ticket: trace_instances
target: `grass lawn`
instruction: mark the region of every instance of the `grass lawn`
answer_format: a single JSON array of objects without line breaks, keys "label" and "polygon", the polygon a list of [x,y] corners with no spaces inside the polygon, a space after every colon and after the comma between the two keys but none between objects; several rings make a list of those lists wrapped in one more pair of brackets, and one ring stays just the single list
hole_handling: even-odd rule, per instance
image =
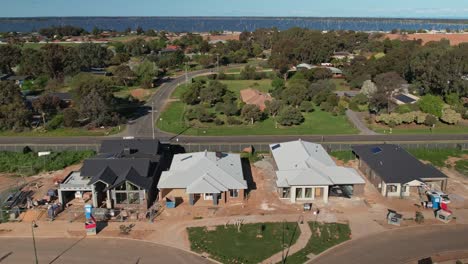
[{"label": "grass lawn", "polygon": [[[237,232],[237,228],[233,225],[228,225],[226,229],[224,226],[217,226],[214,231],[209,231],[204,227],[199,227],[187,228],[192,251],[200,253],[206,252],[214,259],[223,263],[258,263],[282,250],[283,223],[258,223],[254,224],[246,224],[241,226],[241,232]],[[294,244],[300,234],[300,230],[297,223],[286,223],[284,231],[285,240],[285,244]]]},{"label": "grass lawn", "polygon": [[325,223],[309,222],[310,227],[312,231],[312,235],[307,244],[305,248],[288,257],[286,260],[286,264],[300,264],[304,263],[308,261],[307,255],[311,253],[316,255],[326,250],[327,249],[346,241],[350,239],[351,230],[347,224],[333,223]]},{"label": "grass lawn", "polygon": [[240,90],[241,90],[249,88],[253,88],[263,92],[268,92],[271,88],[271,80],[269,79],[263,79],[261,80],[222,80],[221,82],[227,85],[229,90],[233,91],[239,98],[240,94]]},{"label": "grass lawn", "polygon": [[355,157],[351,150],[345,150],[341,151],[333,151],[329,154],[339,160],[344,161],[342,162],[347,162],[355,159]]},{"label": "grass lawn", "polygon": [[468,154],[468,151],[464,151],[457,149],[426,149],[420,148],[422,149],[407,149],[409,150],[407,151],[419,159],[427,161],[434,165],[434,166],[443,167],[445,166],[445,161],[450,157],[460,157],[465,154]]},{"label": "grass lawn", "polygon": [[0,131],[0,136],[6,136],[10,137],[14,136],[23,137],[55,137],[78,136],[105,136],[115,134],[120,132],[124,130],[126,126],[122,125],[119,131],[119,127],[115,127],[103,129],[89,130],[82,128],[59,128],[55,130],[49,131],[36,131],[34,130],[21,132],[5,131]]},{"label": "grass lawn", "polygon": [[350,86],[347,84],[346,80],[342,79],[330,79],[336,86],[336,91],[348,91],[350,90]]},{"label": "grass lawn", "polygon": [[[410,127],[406,127],[402,126],[393,128],[392,130],[392,134],[466,134],[468,130],[468,126],[464,125],[450,125],[442,123],[438,123],[431,132],[430,128],[424,125],[415,125]],[[385,134],[389,134],[390,128],[384,125],[378,124],[374,124],[369,127],[377,133]]]},{"label": "grass lawn", "polygon": [[[157,123],[157,125],[161,130],[177,134],[182,133],[186,135],[207,136],[240,135],[304,135],[319,134],[323,135],[330,134],[354,134],[358,131],[352,126],[344,115],[340,116],[334,116],[317,108],[313,113],[303,113],[306,121],[300,125],[289,127],[281,127],[275,128],[275,121],[271,118],[257,122],[252,125],[242,124],[244,125],[224,125],[218,126],[213,123],[204,123],[190,127],[188,123],[184,121],[185,104],[181,102],[172,102],[165,111],[163,111]],[[224,115],[218,115],[219,119],[225,119]]]},{"label": "grass lawn", "polygon": [[465,160],[460,160],[456,162],[455,167],[456,170],[463,175],[467,177],[468,177],[468,160],[464,159]]}]

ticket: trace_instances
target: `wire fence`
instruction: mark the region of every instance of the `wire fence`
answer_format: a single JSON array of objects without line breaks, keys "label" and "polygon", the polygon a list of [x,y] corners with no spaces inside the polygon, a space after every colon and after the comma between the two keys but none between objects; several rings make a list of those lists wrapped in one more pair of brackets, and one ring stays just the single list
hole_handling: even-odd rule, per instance
[{"label": "wire fence", "polygon": [[[173,142],[172,145],[179,145],[184,148],[185,152],[197,152],[206,150],[210,151],[233,152],[242,152],[246,149],[251,147],[258,152],[269,152],[269,144],[265,143],[187,143]],[[23,151],[26,146],[36,152],[43,151],[53,151],[57,152],[69,150],[79,151],[88,150],[93,150],[98,152],[100,146],[97,144],[80,144],[76,145],[70,144],[55,144],[51,145],[39,144],[0,144],[0,151],[10,151],[19,152]],[[468,142],[399,142],[391,142],[407,149],[417,149],[421,148],[430,149],[455,149],[468,150]],[[369,144],[376,144],[373,142],[365,142],[361,143],[321,143],[328,151],[342,151],[351,150],[352,145]]]}]

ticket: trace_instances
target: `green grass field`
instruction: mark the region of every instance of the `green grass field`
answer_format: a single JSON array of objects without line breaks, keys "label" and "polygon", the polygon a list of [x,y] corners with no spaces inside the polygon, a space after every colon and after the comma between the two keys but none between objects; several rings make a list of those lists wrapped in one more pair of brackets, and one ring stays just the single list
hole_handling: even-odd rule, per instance
[{"label": "green grass field", "polygon": [[460,160],[456,162],[455,167],[456,170],[463,175],[467,177],[468,177],[468,160],[466,159],[462,160]]},{"label": "green grass field", "polygon": [[351,150],[345,150],[341,151],[333,151],[329,154],[339,160],[344,161],[342,162],[347,162],[355,159],[355,157]]},{"label": "green grass field", "polygon": [[[255,224],[243,224],[239,233],[237,228],[233,225],[215,227],[216,230],[208,231],[206,227],[197,227],[187,228],[192,251],[200,253],[207,252],[211,258],[223,263],[258,263],[264,260],[282,250],[283,236],[283,223],[257,223]],[[300,234],[300,230],[297,223],[286,223],[284,228],[285,244],[294,244]]]},{"label": "green grass field", "polygon": [[[279,126],[276,129],[275,121],[271,118],[257,122],[252,125],[248,124],[238,125],[224,125],[218,126],[213,123],[204,123],[200,124],[196,127],[190,127],[183,117],[185,110],[185,104],[181,102],[172,102],[168,107],[161,115],[157,125],[161,130],[177,134],[182,133],[186,135],[207,136],[240,135],[307,135],[318,134],[322,135],[333,134],[354,134],[358,131],[353,128],[345,116],[334,116],[327,112],[322,111],[318,109],[311,113],[303,113],[305,118],[305,122],[298,126],[286,127]],[[220,120],[226,116],[219,115]]]},{"label": "green grass field", "polygon": [[327,249],[344,242],[350,239],[351,231],[347,224],[333,223],[325,223],[309,222],[310,227],[312,231],[312,235],[307,244],[305,248],[286,258],[286,264],[300,264],[305,263],[309,260],[307,256],[311,253],[316,255],[321,253]]},{"label": "green grass field", "polygon": [[105,136],[115,134],[125,129],[125,125],[121,125],[119,131],[119,127],[114,127],[110,128],[93,130],[89,130],[82,128],[59,128],[55,130],[47,131],[36,131],[34,130],[21,132],[5,131],[0,131],[0,137],[14,137],[12,136],[19,137],[55,137],[78,136]]},{"label": "green grass field", "polygon": [[[468,126],[464,125],[450,125],[439,122],[432,131],[428,126],[422,125],[417,126],[408,128],[409,127],[398,127],[392,128],[392,134],[466,134],[468,130]],[[371,129],[378,133],[385,134],[390,134],[390,128],[384,125],[377,124],[370,126]]]},{"label": "green grass field", "polygon": [[445,161],[450,157],[460,157],[465,154],[468,154],[468,151],[464,151],[457,149],[427,149],[422,148],[418,149],[408,149],[407,151],[419,159],[427,161],[434,165],[434,166],[443,167],[445,166]]}]

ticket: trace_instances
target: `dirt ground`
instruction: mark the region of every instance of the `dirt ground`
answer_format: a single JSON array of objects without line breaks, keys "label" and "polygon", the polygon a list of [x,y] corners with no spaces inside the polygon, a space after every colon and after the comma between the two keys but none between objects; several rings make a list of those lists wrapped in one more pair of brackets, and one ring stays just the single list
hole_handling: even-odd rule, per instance
[{"label": "dirt ground", "polygon": [[423,41],[423,45],[431,41],[439,41],[443,39],[447,39],[449,40],[451,45],[455,46],[461,43],[468,42],[468,34],[461,33],[455,34],[457,33],[451,34],[431,34],[425,33],[427,34],[403,34],[405,35],[397,34],[386,34],[384,38],[388,38],[392,40],[396,39],[405,40],[416,40],[420,39]]},{"label": "dirt ground", "polygon": [[150,91],[147,90],[142,88],[139,88],[132,90],[130,93],[132,96],[140,100],[144,100],[149,94],[150,96]]}]

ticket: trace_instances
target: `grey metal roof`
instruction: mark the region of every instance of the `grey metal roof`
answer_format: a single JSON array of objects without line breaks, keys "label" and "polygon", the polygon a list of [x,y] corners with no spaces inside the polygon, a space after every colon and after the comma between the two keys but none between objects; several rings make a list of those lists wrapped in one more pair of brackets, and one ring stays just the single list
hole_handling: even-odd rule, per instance
[{"label": "grey metal roof", "polygon": [[337,166],[323,147],[319,144],[299,140],[295,141],[273,144],[269,146],[278,168],[277,175],[277,187],[302,186],[319,186],[361,184],[366,183],[362,178],[354,169]]},{"label": "grey metal roof", "polygon": [[169,172],[165,170],[162,174],[158,184],[158,189],[173,188],[186,189],[187,193],[217,193],[233,189],[247,189],[247,183],[244,178],[239,154],[209,152],[205,151],[203,152],[180,154],[174,156]]},{"label": "grey metal roof", "polygon": [[154,155],[158,154],[160,144],[158,140],[146,139],[114,139],[110,140],[103,140],[99,152],[102,153],[113,153],[118,154],[123,153],[125,149],[130,150],[131,154],[139,153],[140,154],[147,154]]},{"label": "grey metal roof", "polygon": [[429,164],[424,164],[415,157],[399,146],[392,144],[381,144],[377,145],[364,145],[352,146],[353,152],[373,170],[387,183],[399,183],[404,184],[413,181],[413,180],[424,181],[424,179],[439,178],[447,178],[447,176]]}]

